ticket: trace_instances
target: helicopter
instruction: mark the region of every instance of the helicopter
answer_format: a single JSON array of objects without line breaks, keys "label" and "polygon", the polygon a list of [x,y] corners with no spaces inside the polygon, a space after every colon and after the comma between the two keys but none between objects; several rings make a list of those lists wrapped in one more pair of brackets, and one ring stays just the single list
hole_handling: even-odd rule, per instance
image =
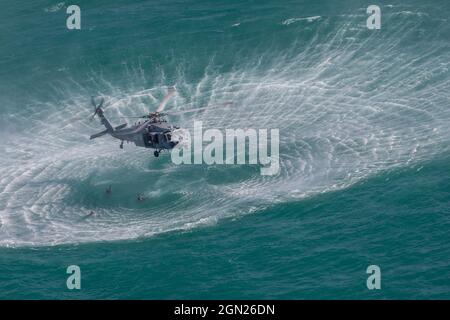
[{"label": "helicopter", "polygon": [[[171,113],[163,113],[164,110],[169,100],[176,92],[175,87],[169,87],[167,93],[155,111],[140,117],[126,117],[144,119],[143,123],[139,122],[127,128],[128,124],[126,123],[114,127],[105,116],[102,108],[104,103],[103,97],[97,106],[94,97],[91,98],[91,102],[95,109],[91,119],[97,115],[106,129],[90,136],[91,140],[108,134],[121,141],[120,147],[122,150],[124,141],[133,142],[136,146],[141,147],[154,149],[154,156],[158,157],[163,150],[171,150],[180,142],[173,140],[173,131],[180,128],[169,124],[165,117],[168,115],[175,115],[192,112],[195,112],[208,109],[206,107]],[[229,101],[225,105],[231,104]]]}]

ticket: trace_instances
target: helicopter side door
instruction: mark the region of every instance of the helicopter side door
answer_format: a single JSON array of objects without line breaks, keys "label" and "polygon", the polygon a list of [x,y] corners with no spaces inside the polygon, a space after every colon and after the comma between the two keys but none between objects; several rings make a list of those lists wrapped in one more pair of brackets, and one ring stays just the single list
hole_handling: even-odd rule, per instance
[{"label": "helicopter side door", "polygon": [[148,132],[143,135],[144,140],[146,148],[158,148],[161,140],[160,134],[158,133],[154,133]]}]

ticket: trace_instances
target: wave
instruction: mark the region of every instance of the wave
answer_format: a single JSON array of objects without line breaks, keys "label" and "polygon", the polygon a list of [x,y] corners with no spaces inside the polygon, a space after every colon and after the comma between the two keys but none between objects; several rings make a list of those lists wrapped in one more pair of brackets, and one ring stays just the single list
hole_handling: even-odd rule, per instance
[{"label": "wave", "polygon": [[311,22],[318,20],[322,17],[320,16],[311,16],[311,17],[293,18],[291,18],[287,19],[282,22],[283,25],[289,25],[296,22],[300,21],[304,21]]},{"label": "wave", "polygon": [[60,2],[56,4],[48,7],[44,9],[45,12],[52,13],[60,11],[65,6],[65,2]]}]

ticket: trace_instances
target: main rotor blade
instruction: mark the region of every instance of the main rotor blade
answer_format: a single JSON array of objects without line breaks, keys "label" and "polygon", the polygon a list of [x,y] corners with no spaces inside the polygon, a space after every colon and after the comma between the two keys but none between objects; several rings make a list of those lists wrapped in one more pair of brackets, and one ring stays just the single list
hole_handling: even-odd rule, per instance
[{"label": "main rotor blade", "polygon": [[180,115],[182,114],[195,112],[207,110],[211,110],[211,111],[215,110],[228,109],[228,107],[233,103],[231,102],[230,101],[223,104],[222,107],[212,107],[210,106],[193,109],[191,109],[175,112],[170,112],[165,114],[170,115]]},{"label": "main rotor blade", "polygon": [[108,119],[141,119],[144,117],[142,116],[122,116],[118,117],[108,117]]},{"label": "main rotor blade", "polygon": [[[227,109],[232,105],[231,101],[224,102],[226,103],[215,105],[209,105],[205,107],[198,108],[179,111],[173,112],[165,112],[161,114],[164,115],[168,115],[168,116],[185,114],[186,113],[190,113],[208,110],[214,111],[217,110],[222,110]],[[107,119],[141,119],[147,117],[145,116],[127,116],[123,115],[125,116],[120,116],[110,117]]]},{"label": "main rotor blade", "polygon": [[157,109],[156,108],[156,112],[162,112],[164,109],[167,103],[171,97],[171,96],[175,94],[176,91],[175,88],[171,87],[168,90],[168,92],[161,102]]}]

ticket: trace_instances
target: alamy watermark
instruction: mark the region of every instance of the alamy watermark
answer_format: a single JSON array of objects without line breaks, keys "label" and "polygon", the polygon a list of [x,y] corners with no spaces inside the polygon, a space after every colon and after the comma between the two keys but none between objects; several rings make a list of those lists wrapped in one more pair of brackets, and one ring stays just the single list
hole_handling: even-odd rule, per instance
[{"label": "alamy watermark", "polygon": [[[178,165],[183,164],[231,165],[238,164],[261,165],[260,171],[261,175],[277,175],[280,169],[279,162],[279,129],[270,129],[270,138],[268,129],[225,129],[224,132],[218,129],[209,129],[203,130],[203,121],[194,121],[193,134],[187,130],[183,130],[181,137],[184,140],[174,148],[171,153],[171,158],[173,163]],[[270,156],[269,153],[269,143],[270,145]]]},{"label": "alamy watermark", "polygon": [[69,290],[77,289],[81,289],[81,270],[79,266],[77,265],[71,265],[67,267],[66,273],[71,275],[67,278],[66,283],[66,285]]},{"label": "alamy watermark", "polygon": [[379,6],[375,5],[371,5],[366,9],[367,14],[370,14],[366,22],[366,25],[369,30],[377,30],[381,29],[381,10]]},{"label": "alamy watermark", "polygon": [[70,15],[67,19],[66,21],[66,25],[67,29],[72,30],[80,30],[81,28],[81,10],[79,6],[77,5],[71,5],[67,7],[66,12],[66,13]]},{"label": "alamy watermark", "polygon": [[370,275],[367,279],[366,284],[367,288],[370,290],[378,289],[377,290],[381,289],[381,270],[379,266],[377,265],[371,265],[367,267],[366,272],[366,273]]}]

